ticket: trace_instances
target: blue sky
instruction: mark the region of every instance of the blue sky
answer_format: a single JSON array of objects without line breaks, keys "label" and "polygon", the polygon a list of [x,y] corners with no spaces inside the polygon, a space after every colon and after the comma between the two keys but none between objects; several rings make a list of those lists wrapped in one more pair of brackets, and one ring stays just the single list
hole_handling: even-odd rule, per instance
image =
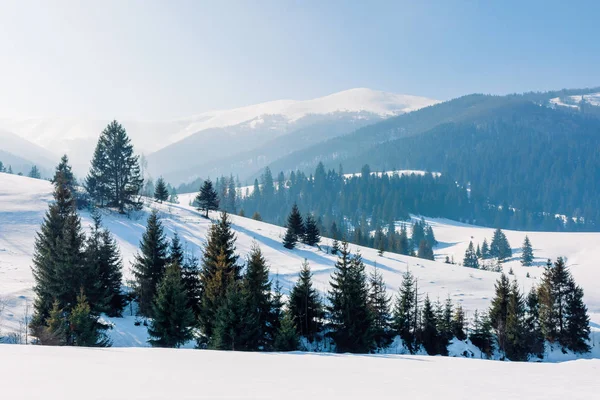
[{"label": "blue sky", "polygon": [[578,87],[600,86],[599,1],[505,1],[499,2],[455,1],[217,1],[95,1],[34,1],[9,1],[0,3],[0,116],[17,117],[43,116],[156,119],[181,117],[213,109],[229,108],[278,99],[308,99],[351,88],[362,87],[407,94],[420,95],[444,100],[470,93],[505,93]]}]

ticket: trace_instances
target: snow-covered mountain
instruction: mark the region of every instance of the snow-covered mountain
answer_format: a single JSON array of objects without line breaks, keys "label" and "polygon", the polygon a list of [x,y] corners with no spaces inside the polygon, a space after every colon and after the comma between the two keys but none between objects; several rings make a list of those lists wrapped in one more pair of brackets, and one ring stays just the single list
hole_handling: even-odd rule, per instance
[{"label": "snow-covered mountain", "polygon": [[[339,128],[327,129],[334,134],[343,133],[379,119],[408,112],[437,103],[439,101],[422,97],[396,94],[362,88],[348,90],[315,99],[299,101],[293,100],[279,100],[226,110],[211,111],[181,119],[164,121],[143,121],[119,120],[127,130],[138,153],[151,154],[176,143],[182,143],[155,158],[156,174],[179,168],[194,169],[200,156],[206,162],[215,160],[210,155],[230,156],[256,147],[284,134],[320,123],[333,121]],[[81,175],[87,170],[98,135],[112,119],[94,120],[75,118],[36,118],[20,119],[0,118],[0,130],[11,132],[47,150],[57,158],[64,153],[69,154],[75,170]],[[204,149],[214,138],[222,143],[228,139],[234,140],[221,148],[203,153]],[[177,148],[195,152],[191,160],[186,160]],[[173,157],[179,162],[177,166],[166,166],[162,156],[166,159]],[[191,136],[196,136],[193,146],[183,140]]]},{"label": "snow-covered mountain", "polygon": [[575,95],[560,97],[556,97],[549,100],[550,105],[554,106],[574,108],[580,108],[582,104],[586,104],[592,106],[600,107],[600,93],[590,93],[592,94],[579,95]]}]

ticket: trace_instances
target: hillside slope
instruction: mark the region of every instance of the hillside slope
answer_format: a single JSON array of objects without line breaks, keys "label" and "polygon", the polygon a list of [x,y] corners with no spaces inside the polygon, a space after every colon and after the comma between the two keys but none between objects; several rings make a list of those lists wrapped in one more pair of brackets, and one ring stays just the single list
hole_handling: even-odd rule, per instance
[{"label": "hillside slope", "polygon": [[[449,296],[455,302],[460,302],[469,316],[477,309],[488,308],[498,273],[466,268],[441,262],[448,255],[460,261],[470,240],[482,241],[484,237],[491,238],[492,229],[459,224],[446,220],[430,220],[440,245],[435,249],[438,261],[430,261],[389,253],[378,257],[377,250],[351,245],[353,251],[360,251],[369,270],[376,264],[383,274],[390,295],[395,294],[401,282],[402,274],[409,268],[419,280],[420,292],[442,300]],[[24,314],[25,302],[32,304],[33,294],[31,288],[33,284],[30,267],[35,235],[50,200],[52,187],[48,182],[0,173],[0,296],[7,305],[0,319],[3,333],[17,330]],[[237,249],[243,260],[255,242],[260,246],[270,266],[272,278],[278,276],[286,293],[295,282],[303,260],[308,260],[314,273],[315,283],[319,290],[326,291],[336,258],[317,249],[301,245],[296,250],[287,250],[281,244],[284,228],[236,216],[231,217],[237,236]],[[536,265],[542,265],[548,257],[566,256],[578,283],[585,289],[585,299],[595,324],[600,323],[600,289],[596,283],[598,275],[596,260],[600,259],[600,234],[544,233],[529,233],[536,256]],[[179,205],[150,203],[149,206],[159,210],[168,236],[177,232],[186,243],[189,250],[199,255],[211,222],[201,217],[199,213],[188,206],[189,196],[181,195]],[[144,229],[149,207],[131,218],[113,214],[103,215],[104,225],[115,235],[124,259],[126,281],[130,277],[129,268]],[[146,328],[133,326],[133,317],[111,319],[116,327],[110,333],[115,346],[146,346]],[[536,283],[542,272],[542,267],[522,268],[518,262],[519,248],[526,233],[507,231],[507,235],[515,253],[515,258],[505,264],[505,271],[512,267],[522,287],[527,290]],[[91,226],[91,218],[85,211],[82,216],[84,226]],[[329,239],[323,239],[322,246],[329,246]],[[525,278],[528,272],[532,278]]]}]

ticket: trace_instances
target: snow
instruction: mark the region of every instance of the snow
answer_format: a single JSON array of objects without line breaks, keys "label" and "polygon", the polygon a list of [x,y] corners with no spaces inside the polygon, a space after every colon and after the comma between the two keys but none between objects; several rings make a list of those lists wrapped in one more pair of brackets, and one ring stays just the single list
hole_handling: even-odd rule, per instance
[{"label": "snow", "polygon": [[255,353],[160,349],[119,348],[99,349],[32,346],[0,345],[0,372],[3,396],[13,399],[128,399],[289,399],[386,399],[409,398],[428,400],[433,399],[594,399],[600,387],[598,376],[600,360],[582,360],[560,363],[511,363],[473,359],[400,355],[345,355],[306,353]]},{"label": "snow", "polygon": [[586,103],[593,106],[600,106],[600,93],[591,93],[593,94],[581,95],[576,95],[564,97],[557,97],[550,100],[551,105],[574,108],[578,108],[581,102],[585,99]]},{"label": "snow", "polygon": [[[428,294],[433,299],[445,300],[448,296],[456,303],[461,303],[469,318],[476,309],[482,310],[488,308],[499,273],[473,269],[442,263],[447,255],[460,263],[469,242],[480,243],[486,238],[491,241],[493,229],[464,224],[450,220],[425,218],[432,226],[439,244],[435,249],[436,262],[386,252],[379,257],[376,250],[350,244],[351,251],[360,251],[369,270],[376,264],[384,276],[390,295],[395,294],[401,282],[403,273],[409,268],[418,279],[419,292]],[[49,182],[0,173],[0,297],[7,304],[0,318],[0,329],[4,335],[17,330],[23,318],[26,303],[33,304],[31,265],[34,239],[51,197],[52,186]],[[600,233],[559,233],[505,231],[515,256],[504,265],[505,272],[511,268],[525,291],[540,280],[546,258],[566,257],[576,280],[585,290],[585,299],[591,315],[594,345],[600,340],[600,288],[597,284],[599,272],[596,263],[600,256]],[[308,259],[314,274],[315,286],[322,291],[327,290],[336,259],[324,251],[332,243],[325,237],[320,244],[322,249],[301,245],[293,250],[285,249],[281,243],[285,228],[237,216],[230,216],[237,235],[237,250],[242,259],[249,253],[254,241],[259,245],[270,265],[272,277],[278,276],[286,292],[295,282],[303,260]],[[103,216],[104,225],[114,234],[124,259],[124,280],[130,277],[129,267],[138,248],[150,207],[159,210],[168,237],[177,231],[189,250],[199,256],[211,223],[190,206],[188,197],[180,194],[180,205],[149,203],[145,210],[129,217],[108,213]],[[146,327],[134,325],[135,320],[126,309],[126,318],[108,319],[116,327],[110,331],[114,346],[146,346]],[[525,268],[519,264],[520,245],[527,233],[534,248],[536,266]],[[92,224],[88,213],[82,212],[82,223],[86,228]],[[600,346],[595,346],[593,354],[600,356]],[[218,218],[218,213],[211,213],[211,218]]]}]

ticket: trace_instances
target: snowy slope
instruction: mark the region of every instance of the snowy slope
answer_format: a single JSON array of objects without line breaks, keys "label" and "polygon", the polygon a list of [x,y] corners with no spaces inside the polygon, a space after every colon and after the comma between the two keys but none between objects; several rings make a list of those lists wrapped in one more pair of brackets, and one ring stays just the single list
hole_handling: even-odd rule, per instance
[{"label": "snowy slope", "polygon": [[289,400],[322,399],[396,399],[400,398],[430,400],[505,399],[559,399],[586,400],[596,398],[600,385],[597,380],[600,360],[580,360],[562,363],[512,363],[444,357],[372,355],[368,356],[294,353],[254,353],[159,349],[102,349],[0,345],[0,375],[2,379],[2,392],[5,398],[28,400],[44,398],[49,400],[110,399],[285,399]]},{"label": "snowy slope", "polygon": [[[24,313],[25,301],[31,305],[33,280],[30,269],[34,237],[51,197],[51,185],[46,182],[0,173],[0,297],[4,298],[7,306],[0,320],[1,329],[6,332],[17,330]],[[454,302],[460,302],[470,317],[474,310],[488,308],[498,273],[466,268],[389,253],[378,257],[377,250],[351,245],[353,251],[359,250],[370,270],[376,263],[383,274],[390,294],[394,294],[400,285],[403,272],[409,269],[418,277],[420,292],[442,300],[450,296]],[[298,274],[302,261],[306,258],[312,267],[316,285],[322,291],[327,290],[329,279],[335,263],[335,257],[317,249],[301,245],[296,250],[287,250],[281,244],[284,228],[232,215],[233,228],[237,231],[237,249],[242,258],[248,254],[254,241],[260,246],[271,267],[272,276],[278,275],[286,292],[290,289]],[[585,290],[585,299],[592,314],[593,328],[600,322],[600,288],[597,284],[598,271],[596,262],[600,257],[600,233],[535,233],[529,233],[538,264],[549,257],[566,256],[574,274]],[[168,235],[177,232],[187,244],[188,249],[199,255],[211,222],[187,205],[191,196],[180,195],[180,205],[159,205],[152,202],[151,207],[159,209]],[[440,245],[435,249],[437,260],[443,260],[447,254],[460,261],[471,237],[478,242],[491,237],[493,229],[465,225],[446,220],[430,220]],[[125,278],[129,278],[129,266],[145,227],[147,210],[130,218],[112,214],[104,215],[104,223],[115,235],[125,261]],[[134,327],[132,317],[112,320],[117,325],[111,334],[115,346],[146,346],[146,333],[144,327]],[[506,264],[505,271],[512,267],[524,290],[536,283],[542,272],[542,267],[521,268],[516,258],[519,254],[516,248],[523,240],[525,232],[505,231],[515,253],[515,259]],[[83,225],[88,226],[92,223],[89,215],[83,212]],[[323,247],[330,245],[329,238],[321,242]],[[532,278],[525,278],[528,271]]]},{"label": "snowy slope", "polygon": [[554,106],[558,106],[574,108],[578,108],[583,100],[588,104],[594,106],[600,106],[600,93],[590,93],[592,94],[581,95],[577,95],[562,97],[557,97],[550,100],[550,104]]}]

